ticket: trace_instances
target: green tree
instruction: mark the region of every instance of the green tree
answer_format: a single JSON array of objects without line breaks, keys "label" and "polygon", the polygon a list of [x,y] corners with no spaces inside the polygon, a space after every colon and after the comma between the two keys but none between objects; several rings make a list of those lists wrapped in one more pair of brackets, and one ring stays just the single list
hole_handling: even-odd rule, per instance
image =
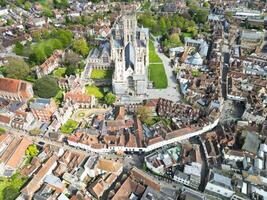
[{"label": "green tree", "polygon": [[196,13],[193,18],[196,23],[204,23],[202,24],[206,23],[208,15],[209,15],[209,12],[206,10],[202,9],[198,9],[196,12]]},{"label": "green tree", "polygon": [[230,11],[226,11],[225,14],[225,18],[229,21],[232,19],[233,15],[234,14]]},{"label": "green tree", "polygon": [[17,198],[19,194],[19,190],[12,185],[9,186],[6,186],[8,187],[4,188],[3,193],[3,199],[8,200],[13,200]]},{"label": "green tree", "polygon": [[153,119],[152,119],[151,115],[152,117],[152,113],[150,109],[144,106],[142,106],[138,108],[137,111],[137,116],[140,120],[142,122],[148,125],[152,124]]},{"label": "green tree", "polygon": [[42,10],[44,16],[49,17],[50,17],[50,18],[54,16],[54,15],[51,9],[47,8],[43,8],[43,12]]},{"label": "green tree", "polygon": [[28,11],[29,11],[31,7],[31,3],[28,1],[26,1],[24,5],[24,9]]},{"label": "green tree", "polygon": [[174,33],[170,35],[169,40],[170,38],[170,43],[172,43],[172,46],[177,46],[182,45],[180,38],[178,33]]},{"label": "green tree", "polygon": [[29,57],[29,61],[32,63],[36,64],[40,64],[46,59],[46,55],[44,51],[45,50],[40,48],[36,48],[30,53]]},{"label": "green tree", "polygon": [[28,75],[30,71],[30,69],[28,65],[23,59],[11,58],[7,61],[9,62],[4,66],[4,75],[10,78],[19,79],[25,79]]},{"label": "green tree", "polygon": [[74,41],[73,45],[73,49],[75,52],[80,54],[85,57],[86,56],[87,56],[89,52],[89,48],[85,39],[84,38],[80,38],[80,39]]},{"label": "green tree", "polygon": [[65,75],[71,76],[69,75],[75,75],[76,73],[76,71],[77,67],[73,65],[68,65],[70,66],[67,66],[65,73]]},{"label": "green tree", "polygon": [[22,6],[24,4],[24,0],[16,0],[16,4],[19,6]]},{"label": "green tree", "polygon": [[34,157],[38,155],[39,153],[39,151],[36,145],[34,144],[33,144],[29,146],[28,147],[26,150],[25,154],[30,157]]},{"label": "green tree", "polygon": [[13,24],[14,22],[15,21],[11,19],[7,19],[6,25],[9,26]]},{"label": "green tree", "polygon": [[64,8],[68,7],[69,2],[67,1],[69,0],[53,0],[54,6],[57,8]]},{"label": "green tree", "polygon": [[36,81],[33,88],[34,89],[34,93],[38,96],[42,98],[50,98],[56,96],[58,92],[60,89],[59,87],[56,79],[52,77],[48,76],[44,76]]},{"label": "green tree", "polygon": [[37,32],[39,31],[33,33],[33,39],[36,41],[40,41],[42,39],[42,35],[41,32]]},{"label": "green tree", "polygon": [[19,42],[16,42],[15,46],[13,48],[13,52],[15,52],[15,54],[19,55],[23,55],[24,53],[24,49],[23,45]]},{"label": "green tree", "polygon": [[56,29],[52,30],[52,31],[50,35],[51,38],[55,38],[59,39],[63,46],[64,47],[66,47],[72,42],[73,34],[71,31],[63,29]]},{"label": "green tree", "polygon": [[110,92],[106,94],[104,98],[106,104],[110,105],[114,104],[116,100],[116,96]]},{"label": "green tree", "polygon": [[53,53],[54,49],[58,49],[56,48],[55,48],[52,46],[45,46],[44,48],[44,52],[46,56],[47,57],[48,57]]},{"label": "green tree", "polygon": [[209,1],[208,3],[207,1],[203,3],[203,7],[207,8],[211,8],[210,7]]},{"label": "green tree", "polygon": [[164,17],[161,17],[159,22],[161,31],[162,35],[163,34],[167,32],[167,27]]},{"label": "green tree", "polygon": [[0,0],[0,6],[4,7],[5,5],[6,7],[6,0]]}]

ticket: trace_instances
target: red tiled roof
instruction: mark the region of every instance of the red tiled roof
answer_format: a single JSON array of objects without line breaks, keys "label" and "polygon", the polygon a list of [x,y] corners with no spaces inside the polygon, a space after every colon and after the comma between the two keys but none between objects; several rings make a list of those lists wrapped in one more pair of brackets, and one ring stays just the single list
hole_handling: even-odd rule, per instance
[{"label": "red tiled roof", "polygon": [[4,142],[9,136],[10,138],[10,135],[8,134],[1,134],[0,137],[0,143]]},{"label": "red tiled roof", "polygon": [[116,173],[120,171],[123,166],[123,164],[117,161],[110,160],[104,159],[99,159],[99,161],[97,163],[97,168],[104,171],[109,172]]},{"label": "red tiled roof", "polygon": [[135,118],[135,126],[137,134],[136,135],[136,139],[137,145],[138,147],[142,147],[143,145],[143,137],[144,139],[142,125],[140,120],[136,117]]},{"label": "red tiled roof", "polygon": [[125,114],[125,107],[121,106],[118,108],[118,113],[116,117],[116,120],[124,120]]},{"label": "red tiled roof", "polygon": [[156,107],[158,102],[158,99],[151,99],[150,101],[149,99],[145,105],[147,107]]},{"label": "red tiled roof", "polygon": [[123,183],[119,189],[113,197],[112,200],[125,200],[129,199],[130,194],[133,193],[139,196],[145,191],[145,187],[140,184],[134,180],[129,176]]},{"label": "red tiled roof", "polygon": [[129,139],[126,145],[126,147],[137,147],[136,139],[135,135],[131,134],[129,135]]},{"label": "red tiled roof", "polygon": [[7,78],[0,78],[0,90],[7,92],[15,93],[19,91],[19,88],[21,81],[19,80]]},{"label": "red tiled roof", "polygon": [[65,51],[59,50],[55,50],[51,56],[43,63],[40,67],[43,71],[47,69],[50,65],[54,64],[58,58],[62,57],[62,56],[64,52]]},{"label": "red tiled roof", "polygon": [[0,115],[0,122],[8,124],[10,123],[11,119],[10,117],[4,115]]},{"label": "red tiled roof", "polygon": [[111,131],[115,131],[126,127],[125,122],[124,120],[111,120],[107,121],[107,129]]},{"label": "red tiled roof", "polygon": [[187,128],[180,129],[167,133],[166,138],[167,140],[170,139],[181,136],[191,133],[197,130],[198,129],[194,128],[186,127]]},{"label": "red tiled roof", "polygon": [[154,189],[155,190],[160,191],[160,187],[159,183],[150,176],[141,170],[135,167],[134,167],[131,172],[133,177],[146,185],[147,185]]},{"label": "red tiled roof", "polygon": [[31,94],[30,95],[27,91],[27,85],[29,84],[31,84],[24,81],[15,79],[7,78],[0,78],[0,92],[2,91],[12,93],[19,93],[20,96],[24,98],[29,98]]},{"label": "red tiled roof", "polygon": [[66,93],[64,98],[66,99],[64,100],[69,100],[74,102],[75,103],[90,103],[91,101],[91,96],[81,92],[82,91],[75,91],[77,92],[73,91],[75,92],[68,92]]},{"label": "red tiled roof", "polygon": [[56,162],[58,159],[59,158],[55,155],[52,155],[41,168],[38,172],[26,186],[21,191],[22,193],[31,197],[39,188],[42,183],[43,178],[44,178],[51,168]]},{"label": "red tiled roof", "polygon": [[7,166],[13,169],[16,169],[18,167],[22,160],[25,155],[25,152],[27,148],[31,143],[32,145],[32,141],[31,141],[24,137],[20,142],[16,148],[16,149],[12,154],[12,155],[7,162],[6,165]]},{"label": "red tiled roof", "polygon": [[157,136],[153,138],[149,139],[148,144],[149,145],[150,145],[163,141],[164,140],[160,135],[158,136]]}]

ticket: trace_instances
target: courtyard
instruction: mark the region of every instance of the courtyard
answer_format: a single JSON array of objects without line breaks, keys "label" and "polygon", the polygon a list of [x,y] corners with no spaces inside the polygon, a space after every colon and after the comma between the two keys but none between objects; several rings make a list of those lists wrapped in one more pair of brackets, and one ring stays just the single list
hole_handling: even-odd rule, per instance
[{"label": "courtyard", "polygon": [[[176,78],[173,74],[173,70],[170,65],[170,59],[163,54],[155,50],[155,48],[154,47],[155,52],[161,60],[162,64],[161,64],[164,68],[164,74],[158,72],[160,69],[162,72],[162,69],[156,68],[152,68],[157,71],[155,72],[149,72],[154,74],[154,76],[153,78],[159,82],[161,82],[160,84],[164,84],[162,82],[160,79],[162,79],[163,76],[166,76],[166,80],[167,84],[166,87],[158,88],[148,89],[148,98],[150,99],[159,98],[163,98],[171,100],[175,102],[179,101],[180,97],[179,91],[177,89],[177,82]],[[158,43],[155,39],[155,45],[153,46],[158,46]],[[155,63],[152,65],[156,64],[160,64],[161,63]],[[152,79],[151,77],[150,81]],[[166,84],[165,82],[164,85]]]},{"label": "courtyard", "polygon": [[92,95],[95,96],[95,97],[100,99],[104,97],[104,92],[102,88],[95,86],[86,86],[86,91],[88,95]]},{"label": "courtyard", "polygon": [[71,118],[75,121],[80,122],[84,121],[86,119],[90,118],[91,115],[96,114],[102,114],[108,111],[110,109],[98,108],[93,108],[91,109],[77,109],[73,114]]},{"label": "courtyard", "polygon": [[150,39],[149,44],[149,63],[148,72],[149,80],[153,82],[153,84],[154,88],[158,89],[162,89],[167,88],[168,84],[166,73],[164,67],[164,65],[156,50],[154,45],[152,41]]},{"label": "courtyard", "polygon": [[107,70],[99,69],[93,69],[91,73],[91,78],[94,79],[111,79],[113,74],[113,70],[111,69]]}]

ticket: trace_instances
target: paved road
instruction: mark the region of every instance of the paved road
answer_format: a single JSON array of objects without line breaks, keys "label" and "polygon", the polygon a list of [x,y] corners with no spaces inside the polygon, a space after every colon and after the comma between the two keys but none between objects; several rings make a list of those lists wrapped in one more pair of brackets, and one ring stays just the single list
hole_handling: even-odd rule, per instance
[{"label": "paved road", "polygon": [[83,154],[87,156],[94,155],[93,151],[92,153],[91,151],[90,153],[80,149],[75,148],[66,144],[62,142],[53,141],[47,138],[42,137],[38,136],[33,136],[29,135],[26,131],[19,130],[12,128],[6,128],[8,127],[4,128],[10,132],[10,133],[15,135],[16,136],[20,136],[28,138],[34,142],[34,143],[43,142],[46,144],[47,144],[58,147],[59,148],[63,148],[65,150],[70,150],[70,151]]},{"label": "paved road", "polygon": [[177,89],[177,83],[176,78],[173,73],[170,64],[170,59],[167,57],[162,53],[158,52],[158,48],[156,47],[160,44],[155,40],[154,45],[158,55],[161,59],[164,65],[165,70],[168,81],[168,87],[165,89],[148,89],[148,97],[152,99],[153,98],[165,98],[171,100],[175,102],[179,101],[180,97],[180,95]]}]

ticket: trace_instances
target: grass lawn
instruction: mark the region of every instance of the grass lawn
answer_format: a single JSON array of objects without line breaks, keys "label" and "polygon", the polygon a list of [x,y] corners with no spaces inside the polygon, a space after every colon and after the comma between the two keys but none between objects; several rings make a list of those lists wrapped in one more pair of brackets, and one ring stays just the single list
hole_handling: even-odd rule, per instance
[{"label": "grass lawn", "polygon": [[0,135],[5,133],[7,131],[5,129],[0,127]]},{"label": "grass lawn", "polygon": [[157,54],[153,43],[150,39],[149,41],[149,62],[152,63],[161,63],[162,61]]},{"label": "grass lawn", "polygon": [[33,83],[37,80],[36,77],[32,76],[34,75],[29,75],[24,79],[27,81]]},{"label": "grass lawn", "polygon": [[[152,41],[150,39],[149,44],[149,63],[150,61],[149,70],[149,77],[150,81],[153,81],[154,87],[157,89],[162,89],[167,88],[168,85],[167,78],[164,67],[162,61],[157,54]],[[159,63],[157,64],[151,64],[153,63]]]},{"label": "grass lawn", "polygon": [[93,69],[91,74],[91,78],[94,79],[110,79],[112,78],[113,70],[105,70],[97,69]]},{"label": "grass lawn", "polygon": [[149,77],[150,81],[153,81],[154,87],[157,89],[162,89],[167,88],[168,85],[167,78],[163,64],[162,63],[160,64],[150,64],[149,67]]},{"label": "grass lawn", "polygon": [[59,78],[64,77],[66,69],[67,68],[57,68],[57,69],[53,71],[53,73],[54,77]]},{"label": "grass lawn", "polygon": [[192,38],[193,37],[192,33],[182,32],[182,35],[185,39],[185,37],[189,37]]},{"label": "grass lawn", "polygon": [[53,97],[55,101],[58,105],[62,102],[64,98],[63,91],[61,90],[59,90],[55,97]]},{"label": "grass lawn", "polygon": [[103,98],[104,96],[103,90],[101,88],[94,86],[86,86],[86,90],[89,95],[93,95],[97,98]]},{"label": "grass lawn", "polygon": [[0,178],[0,200],[11,200],[16,199],[16,198],[19,194],[19,192],[24,183],[28,180],[27,179],[26,177],[23,177],[19,174],[14,174],[11,178],[7,178],[3,177]]},{"label": "grass lawn", "polygon": [[78,122],[73,120],[69,119],[60,129],[62,133],[70,134],[71,133],[78,127]]}]

